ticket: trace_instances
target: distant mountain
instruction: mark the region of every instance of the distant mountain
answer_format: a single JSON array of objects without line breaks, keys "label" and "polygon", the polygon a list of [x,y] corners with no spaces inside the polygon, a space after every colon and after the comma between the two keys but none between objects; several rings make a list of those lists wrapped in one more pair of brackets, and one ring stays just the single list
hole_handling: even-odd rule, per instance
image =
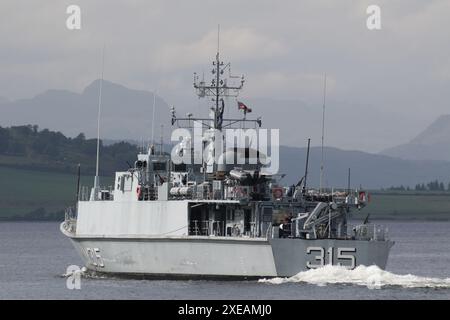
[{"label": "distant mountain", "polygon": [[[442,161],[422,161],[429,159],[450,160],[450,116],[442,116],[426,130],[406,145],[386,150],[381,154],[326,148],[325,184],[329,186],[347,186],[347,169],[352,168],[352,183],[356,186],[360,184],[366,187],[375,188],[403,185],[413,185],[435,179],[446,182],[450,176],[450,162]],[[0,99],[0,126],[38,124],[40,129],[47,128],[60,132],[66,136],[75,137],[84,132],[87,142],[97,134],[97,109],[100,80],[95,80],[80,93],[63,90],[49,90],[30,99],[11,101]],[[164,125],[166,138],[171,129],[169,106],[161,97],[156,96],[155,127],[152,131],[152,117],[153,93],[145,91],[135,90],[104,80],[101,125],[101,137],[106,138],[104,145],[109,145],[115,141],[127,141],[141,146],[141,139],[150,139],[153,130],[155,140],[159,141],[160,125]],[[307,136],[312,138],[313,145],[320,144],[322,107],[320,103],[313,106],[301,101],[261,98],[241,98],[254,111],[247,116],[251,118],[262,116],[264,128],[280,128],[280,144],[296,147],[281,147],[281,171],[289,174],[284,181],[293,184],[304,172],[305,149],[296,146],[305,146]],[[372,145],[379,140],[387,141],[393,133],[387,130],[380,130],[379,123],[386,123],[386,119],[398,123],[397,119],[369,106],[351,105],[330,101],[327,105],[325,139],[327,145],[338,145],[338,141],[345,141],[352,145],[367,144]],[[190,100],[177,107],[177,115],[183,115],[190,111],[194,112],[196,116],[206,116],[209,105],[207,101],[192,98],[198,105],[193,108]],[[311,148],[311,162],[309,183],[317,185],[319,178],[320,148],[315,147]],[[237,118],[241,116],[234,101],[228,101],[225,117]],[[359,121],[356,117],[362,116],[370,121]],[[403,160],[396,157],[419,161]],[[16,160],[9,158],[10,164]],[[112,165],[107,171],[113,170]]]},{"label": "distant mountain", "polygon": [[442,115],[424,130],[408,143],[387,149],[383,150],[381,154],[387,155],[404,159],[417,160],[439,160],[450,161],[450,115]]},{"label": "distant mountain", "polygon": [[[95,80],[80,93],[63,90],[49,90],[30,99],[24,99],[13,101],[0,101],[1,114],[0,121],[1,126],[37,124],[41,127],[59,131],[69,136],[74,137],[82,132],[88,137],[96,137],[97,127],[97,114],[100,80]],[[153,93],[145,91],[133,90],[108,81],[103,81],[102,96],[101,136],[111,139],[131,139],[150,138],[152,129],[151,125],[153,115],[152,111],[153,103]],[[156,95],[155,126],[155,137],[159,137],[161,123],[165,124],[167,129],[170,120],[168,104],[160,97]]]},{"label": "distant mountain", "polygon": [[[355,149],[370,152],[375,149],[379,150],[385,146],[387,141],[395,135],[398,130],[398,115],[383,110],[371,105],[354,104],[343,101],[336,101],[330,98],[326,104],[325,123],[325,144],[333,146],[340,146],[344,149]],[[288,100],[280,97],[271,98],[242,98],[254,112],[249,116],[262,116],[263,128],[280,128],[280,142],[285,146],[302,147],[306,145],[307,138],[311,138],[311,144],[316,146],[320,145],[322,128],[322,100],[314,103],[297,100]],[[384,123],[383,130],[380,130],[380,123]]]},{"label": "distant mountain", "polygon": [[[374,154],[358,151],[348,151],[330,147],[326,147],[324,151],[325,154],[324,185],[330,187],[338,187],[342,188],[347,186],[348,168],[351,168],[351,183],[352,187],[358,187],[361,185],[366,188],[376,189],[402,185],[413,187],[418,183],[425,182],[436,179],[441,180],[446,182],[450,181],[450,162],[442,161],[423,161],[405,160],[382,155]],[[280,154],[281,171],[290,174],[285,178],[285,182],[290,184],[295,182],[303,175],[305,168],[306,148],[302,148],[280,147]],[[312,186],[318,186],[319,182],[321,152],[320,147],[313,147],[310,151],[310,163],[308,178],[308,184]]]},{"label": "distant mountain", "polygon": [[[41,127],[59,131],[73,138],[82,131],[89,138],[96,137],[98,96],[100,80],[95,80],[80,93],[63,90],[49,90],[30,99],[11,101],[0,99],[0,126],[37,124]],[[153,92],[135,90],[104,80],[102,97],[101,138],[118,140],[133,140],[150,139],[153,133],[155,140],[159,138],[163,123],[166,140],[171,129],[169,106],[160,96],[156,100],[155,127],[152,131],[152,120]],[[394,137],[398,137],[398,126],[399,116],[370,105],[351,104],[345,101],[334,101],[331,97],[327,100],[325,126],[325,142],[329,145],[368,151],[381,148]],[[322,110],[322,99],[310,102],[286,98],[282,96],[261,98],[240,96],[239,99],[246,103],[253,111],[247,118],[262,117],[263,128],[276,128],[280,130],[280,140],[283,145],[298,147],[306,145],[307,137],[312,138],[312,145],[319,145],[321,140]],[[178,117],[191,113],[199,117],[207,117],[211,105],[209,99],[199,99],[193,94],[175,105]],[[225,99],[226,107],[224,117],[241,118],[243,113],[238,110],[235,99]],[[384,123],[384,128],[380,131],[379,123]],[[403,135],[411,133],[403,131]]]}]

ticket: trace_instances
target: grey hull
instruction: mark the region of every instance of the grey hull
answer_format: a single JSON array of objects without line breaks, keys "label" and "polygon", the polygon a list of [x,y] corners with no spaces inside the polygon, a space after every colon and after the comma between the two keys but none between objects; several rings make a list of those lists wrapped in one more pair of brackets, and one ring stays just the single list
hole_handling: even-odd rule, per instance
[{"label": "grey hull", "polygon": [[352,269],[359,265],[366,265],[364,266],[376,265],[382,269],[386,268],[388,258],[390,250],[394,243],[390,241],[343,240],[333,239],[320,239],[316,240],[296,239],[271,239],[270,243],[272,248],[277,274],[279,276],[293,276],[299,272],[313,268],[322,266],[326,264],[341,265]]},{"label": "grey hull", "polygon": [[100,238],[76,237],[70,236],[71,240],[80,256],[88,269],[98,272],[128,275],[143,275],[168,278],[173,277],[196,278],[200,277],[227,278],[289,277],[306,270],[330,263],[330,256],[333,264],[341,264],[350,268],[360,265],[376,265],[385,269],[389,252],[393,242],[389,241],[366,241],[326,239],[320,240],[290,239],[214,239],[206,237],[164,238]]}]

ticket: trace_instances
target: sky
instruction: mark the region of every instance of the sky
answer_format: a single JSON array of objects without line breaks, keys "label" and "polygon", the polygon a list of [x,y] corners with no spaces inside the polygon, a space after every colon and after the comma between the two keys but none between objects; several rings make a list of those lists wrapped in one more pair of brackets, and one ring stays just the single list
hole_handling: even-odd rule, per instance
[{"label": "sky", "polygon": [[[354,107],[349,115],[381,132],[369,141],[362,141],[358,149],[375,151],[408,141],[440,115],[449,113],[450,95],[450,0],[370,0],[312,1],[289,0],[229,0],[225,1],[205,0],[178,1],[172,0],[85,1],[45,0],[37,1],[15,0],[1,0],[0,5],[0,97],[11,99],[29,98],[49,89],[64,89],[80,92],[95,79],[100,78],[102,49],[105,45],[105,79],[136,89],[156,91],[171,105],[198,105],[192,87],[192,75],[194,71],[208,73],[217,48],[217,27],[220,23],[220,52],[225,61],[231,60],[233,73],[246,75],[246,85],[241,98],[263,98],[296,101],[322,108],[323,76],[327,73],[327,108]],[[366,9],[371,3],[381,7],[381,30],[368,30]],[[69,30],[66,26],[68,5],[78,5],[81,9],[81,30]],[[379,114],[375,124],[358,112],[358,106],[364,106]],[[357,139],[347,143],[336,139],[335,144],[344,148],[357,148]],[[294,107],[287,121],[295,121],[296,111]]]}]

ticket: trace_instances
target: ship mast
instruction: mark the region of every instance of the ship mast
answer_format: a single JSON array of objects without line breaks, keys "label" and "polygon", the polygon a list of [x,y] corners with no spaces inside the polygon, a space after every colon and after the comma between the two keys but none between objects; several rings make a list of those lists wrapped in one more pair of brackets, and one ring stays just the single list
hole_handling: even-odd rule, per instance
[{"label": "ship mast", "polygon": [[325,73],[324,80],[324,90],[323,95],[322,124],[321,148],[321,159],[320,172],[319,191],[321,194],[323,185],[324,165],[324,144],[325,124],[325,113],[326,93],[326,85],[327,77]]},{"label": "ship mast", "polygon": [[[198,98],[208,97],[212,97],[212,101],[214,102],[214,117],[212,122],[213,124],[212,128],[221,131],[224,126],[223,120],[224,108],[225,108],[224,97],[237,97],[244,84],[244,76],[231,76],[231,63],[226,64],[220,60],[220,41],[219,43],[220,25],[218,28],[218,39],[216,56],[215,61],[212,62],[213,68],[211,72],[214,77],[208,85],[203,79],[199,81],[198,75],[194,72],[194,87],[197,91]],[[236,77],[240,79],[239,83],[234,85],[227,83]],[[228,77],[224,76],[226,70],[230,73]],[[203,119],[198,119],[190,118],[193,120],[205,120]]]},{"label": "ship mast", "polygon": [[104,68],[105,48],[104,44],[102,52],[102,61],[101,78],[99,86],[98,108],[97,121],[97,135],[96,158],[96,172],[94,180],[94,186],[91,193],[90,198],[92,200],[98,200],[98,193],[100,189],[99,174],[99,163],[100,141],[100,120],[101,116],[102,96],[102,91],[104,76]]},{"label": "ship mast", "polygon": [[[212,97],[214,115],[210,118],[200,118],[191,116],[185,117],[176,117],[174,108],[172,108],[172,126],[176,123],[179,127],[188,128],[193,128],[193,122],[198,121],[207,129],[216,129],[220,131],[226,127],[233,127],[236,123],[245,122],[251,122],[256,124],[261,128],[261,119],[259,118],[253,120],[244,118],[239,119],[233,118],[225,120],[223,116],[225,107],[225,102],[224,98],[231,97],[235,98],[239,95],[240,91],[243,87],[245,81],[243,75],[239,76],[232,75],[230,63],[225,64],[220,58],[219,36],[220,30],[220,25],[218,31],[218,35],[217,50],[215,60],[212,62],[213,68],[211,72],[213,76],[209,84],[205,80],[203,75],[201,79],[198,74],[194,72],[194,78],[193,85],[199,98]],[[225,71],[228,71],[228,75],[226,75]],[[208,124],[210,121],[212,125]]]},{"label": "ship mast", "polygon": [[[172,118],[172,124],[182,128],[193,129],[195,123],[201,124],[202,128],[205,129],[210,143],[210,153],[213,158],[220,154],[225,150],[215,150],[215,148],[220,147],[215,145],[216,140],[215,135],[217,132],[222,133],[223,129],[228,128],[240,128],[240,124],[245,122],[254,123],[255,127],[261,127],[262,122],[260,118],[254,119],[248,119],[244,116],[243,118],[224,118],[225,102],[225,98],[233,97],[237,98],[245,82],[243,75],[239,76],[232,75],[230,63],[224,63],[220,58],[220,44],[219,40],[220,26],[218,28],[217,50],[215,59],[212,63],[213,67],[211,71],[212,76],[210,81],[204,79],[203,75],[201,80],[197,73],[194,73],[193,85],[199,98],[209,97],[213,103],[209,118],[194,117],[190,112],[186,117],[177,117],[174,106],[171,108]],[[216,171],[216,163],[208,165],[208,173],[212,173]]]},{"label": "ship mast", "polygon": [[[219,54],[220,56],[220,25],[218,25],[217,44],[217,48],[216,59],[215,63],[216,67],[215,74],[216,72],[216,90],[215,105],[216,103],[215,110],[215,117],[214,128],[220,130],[221,124],[219,121],[218,117],[219,111],[219,97],[220,93],[219,84],[221,80],[220,77],[220,65],[221,67],[220,59]],[[223,109],[222,111],[222,116],[223,114]],[[223,61],[222,64],[223,66]]]}]

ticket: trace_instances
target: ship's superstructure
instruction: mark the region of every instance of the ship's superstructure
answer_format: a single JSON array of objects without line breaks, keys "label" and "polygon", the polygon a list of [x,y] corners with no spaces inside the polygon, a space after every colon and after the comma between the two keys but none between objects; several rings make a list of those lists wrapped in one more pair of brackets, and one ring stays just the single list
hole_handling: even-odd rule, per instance
[{"label": "ship's superstructure", "polygon": [[[282,175],[268,169],[268,155],[252,143],[240,143],[256,138],[258,134],[249,137],[246,133],[250,128],[258,132],[262,123],[260,118],[250,120],[246,115],[251,109],[239,102],[239,107],[243,112],[243,118],[224,118],[227,99],[235,101],[244,84],[244,77],[233,77],[230,64],[224,64],[217,53],[212,72],[214,78],[209,82],[194,74],[194,86],[199,97],[211,98],[213,103],[209,117],[199,118],[190,114],[180,118],[172,108],[172,125],[182,128],[179,142],[170,153],[159,151],[153,146],[138,155],[133,167],[125,171],[116,173],[113,188],[107,189],[98,187],[92,192],[81,192],[75,209],[68,210],[65,221],[61,225],[61,231],[70,238],[89,269],[99,272],[170,277],[174,276],[193,277],[256,277],[291,276],[301,271],[329,264],[344,265],[351,269],[360,264],[386,266],[389,250],[393,244],[382,227],[366,223],[351,228],[346,221],[350,212],[366,206],[369,194],[361,190],[314,190],[306,187],[307,171],[297,184],[286,187],[281,184]],[[227,145],[225,129],[234,129],[236,145]]]}]

